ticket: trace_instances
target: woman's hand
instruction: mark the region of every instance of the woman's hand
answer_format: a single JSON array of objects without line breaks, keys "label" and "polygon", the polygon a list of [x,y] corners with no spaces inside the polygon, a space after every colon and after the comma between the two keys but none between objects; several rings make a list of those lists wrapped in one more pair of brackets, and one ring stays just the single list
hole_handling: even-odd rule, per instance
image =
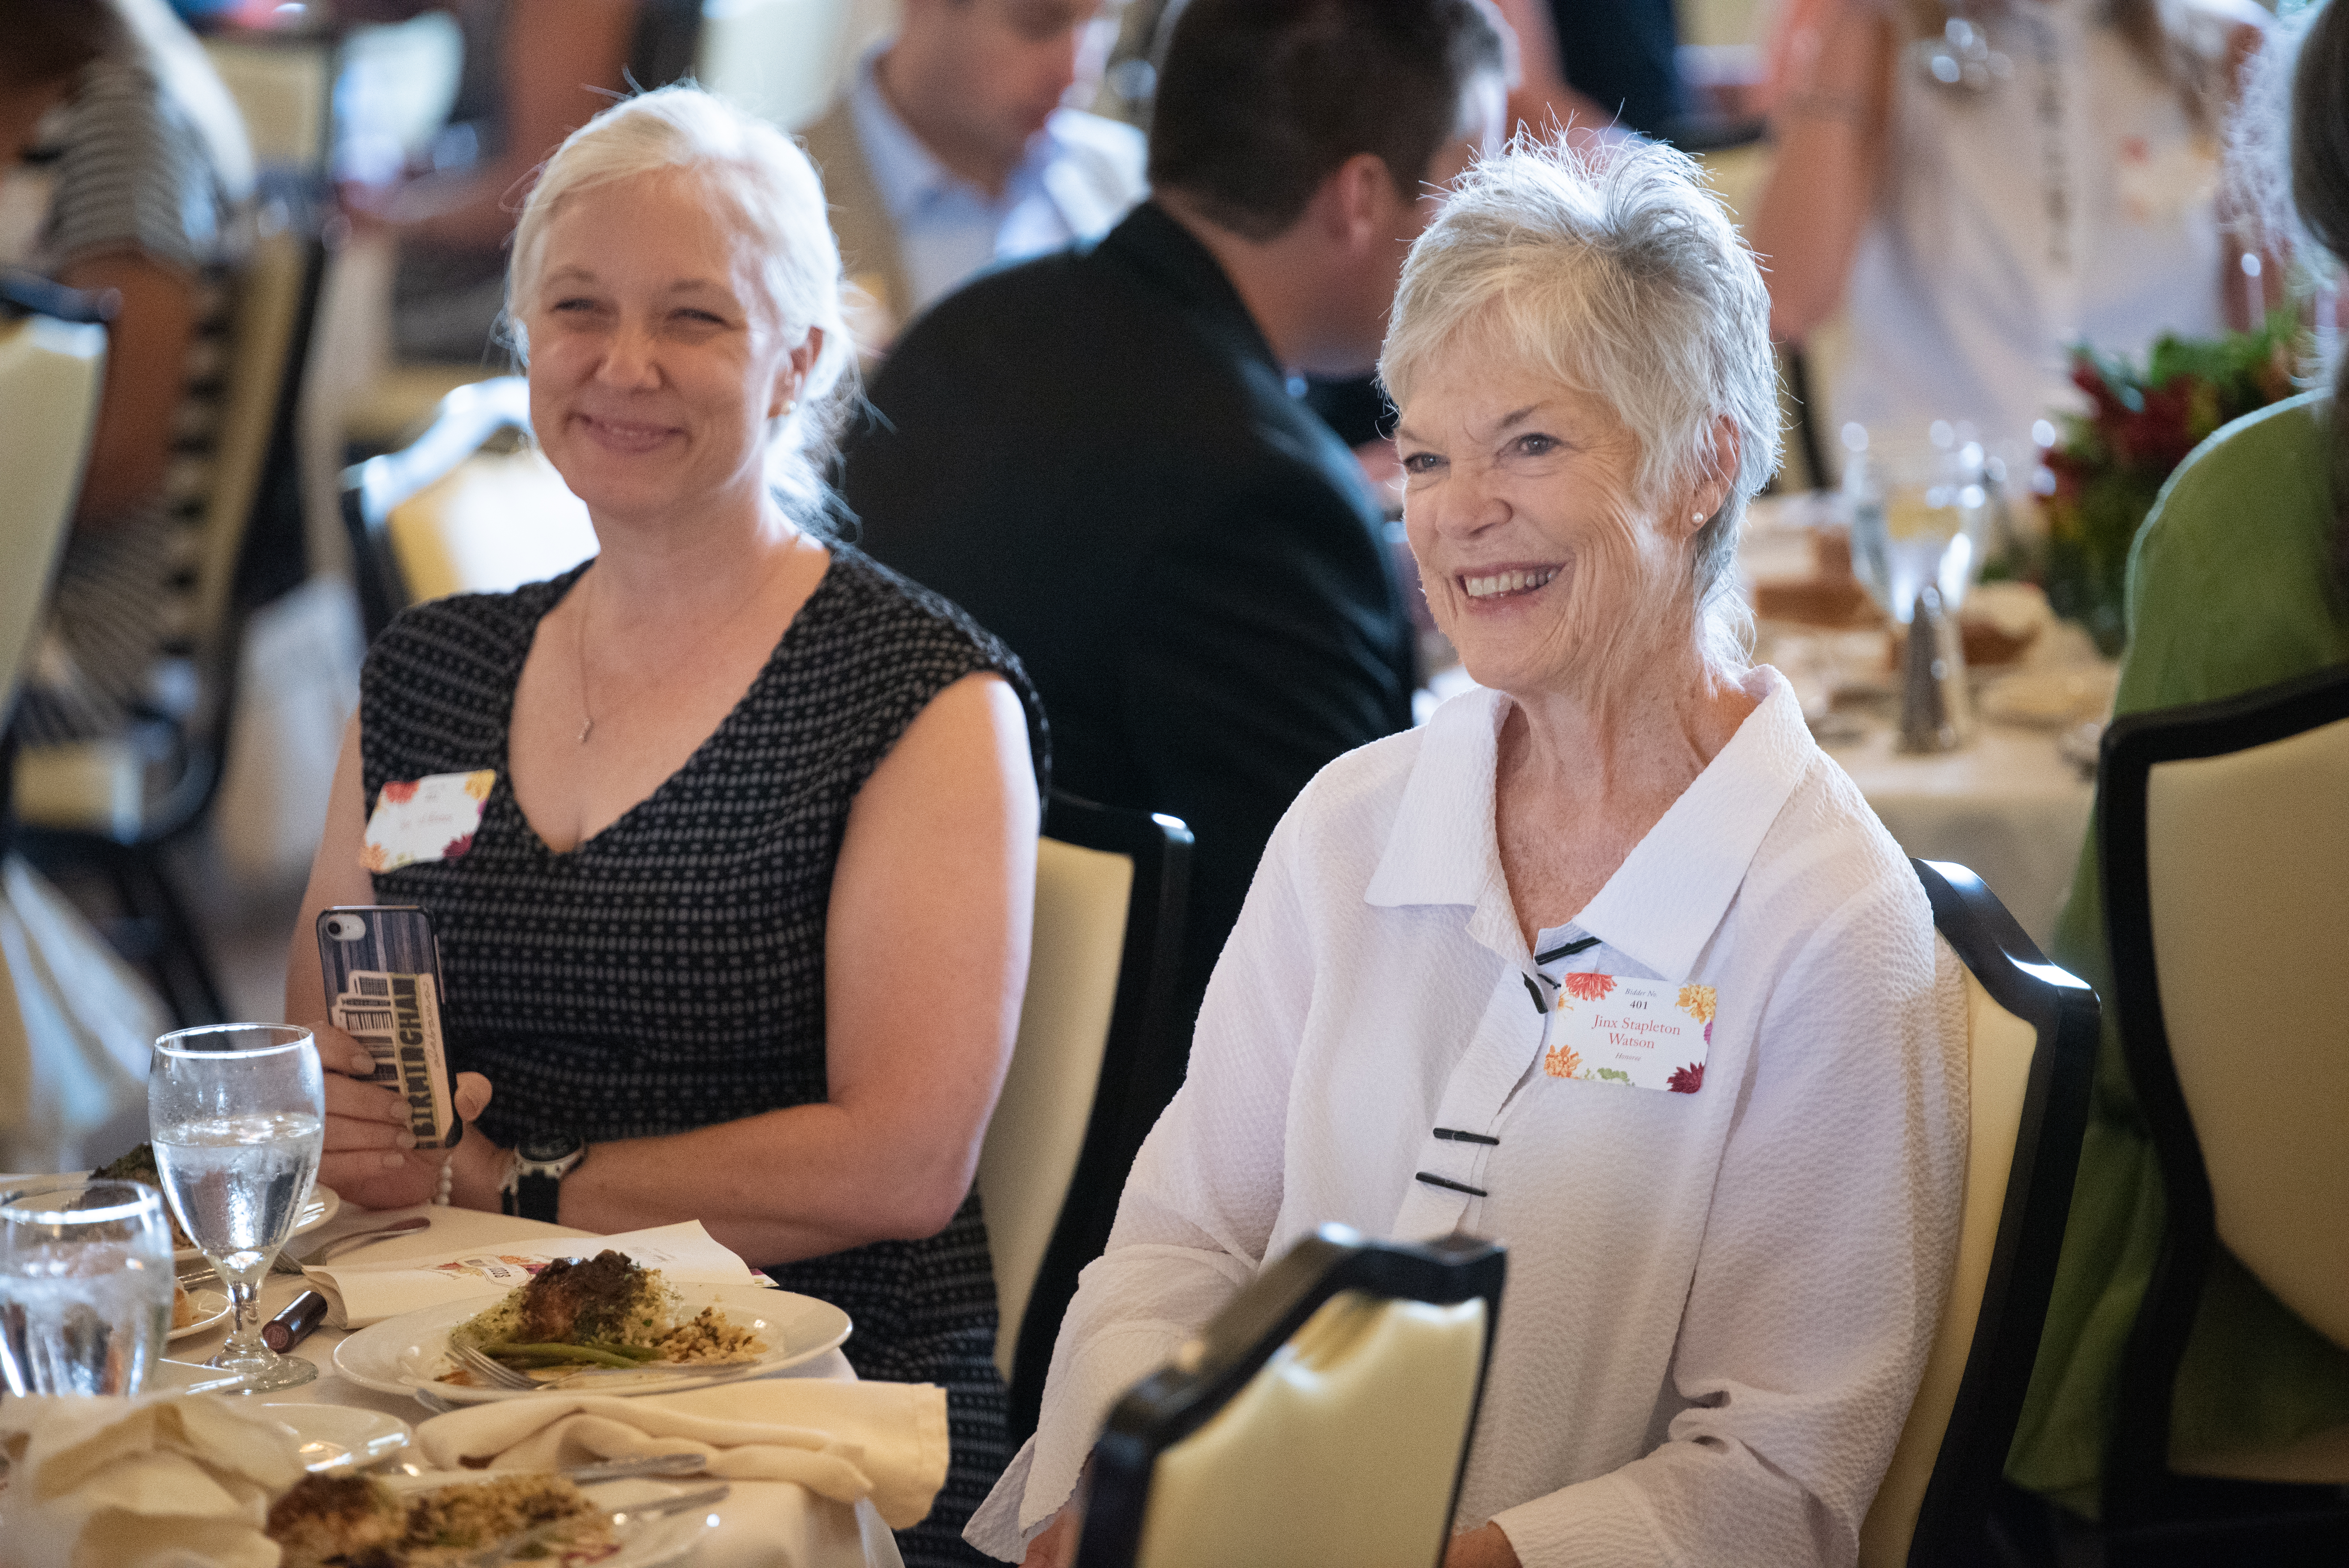
[{"label": "woman's hand", "polygon": [[[405,1099],[388,1088],[367,1081],[376,1070],[373,1057],[345,1032],[327,1024],[311,1024],[325,1070],[326,1143],[317,1180],[346,1200],[368,1209],[391,1209],[429,1202],[436,1193],[441,1164],[475,1140],[470,1137],[456,1150],[415,1149]],[[481,1074],[459,1073],[452,1089],[459,1118],[471,1123],[491,1101],[492,1085]]]},{"label": "woman's hand", "polygon": [[1444,1568],[1519,1568],[1520,1561],[1506,1535],[1496,1524],[1488,1523],[1480,1528],[1454,1537],[1449,1545],[1444,1562]]},{"label": "woman's hand", "polygon": [[1021,1568],[1074,1568],[1079,1532],[1078,1519],[1072,1505],[1064,1505],[1030,1545],[1021,1561]]}]

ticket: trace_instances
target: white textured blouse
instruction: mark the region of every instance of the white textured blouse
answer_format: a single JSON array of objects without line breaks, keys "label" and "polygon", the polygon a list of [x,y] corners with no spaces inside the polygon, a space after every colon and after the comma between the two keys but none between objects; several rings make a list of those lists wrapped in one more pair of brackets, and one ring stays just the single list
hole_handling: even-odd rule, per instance
[{"label": "white textured blouse", "polygon": [[[1057,1342],[1039,1429],[966,1531],[975,1546],[1009,1560],[1065,1501],[1111,1405],[1164,1362],[1264,1265],[1329,1221],[1381,1238],[1423,1239],[1460,1229],[1507,1243],[1508,1282],[1455,1527],[1498,1521],[1525,1564],[1847,1563],[1912,1398],[1952,1266],[1967,1146],[1962,982],[1912,870],[1846,776],[1812,741],[1785,679],[1764,667],[1746,686],[1761,703],[1571,924],[1539,934],[1540,964],[1526,949],[1496,851],[1494,792],[1503,695],[1475,690],[1449,701],[1428,725],[1338,758],[1304,790],[1273,836],[1206,996],[1185,1082],[1140,1150],[1104,1256],[1087,1268]],[[1702,1084],[1692,1094],[1556,1077],[1552,1011],[1535,1001],[1573,971],[1713,986],[1717,1005]]]}]

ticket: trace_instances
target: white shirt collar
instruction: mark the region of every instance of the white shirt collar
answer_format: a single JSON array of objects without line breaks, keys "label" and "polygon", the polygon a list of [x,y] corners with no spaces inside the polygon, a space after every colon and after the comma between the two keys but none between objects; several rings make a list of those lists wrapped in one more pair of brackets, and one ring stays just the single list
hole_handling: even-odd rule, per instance
[{"label": "white shirt collar", "polygon": [[[1746,690],[1762,700],[1722,749],[1639,843],[1570,927],[1602,940],[1664,978],[1684,977],[1726,913],[1767,830],[1817,753],[1790,686],[1774,670],[1761,665],[1747,678]],[[1470,905],[1469,930],[1474,940],[1521,965],[1528,960],[1498,858],[1494,804],[1499,726],[1510,708],[1505,694],[1478,688],[1446,702],[1427,726],[1379,864],[1363,896],[1373,906]]]}]

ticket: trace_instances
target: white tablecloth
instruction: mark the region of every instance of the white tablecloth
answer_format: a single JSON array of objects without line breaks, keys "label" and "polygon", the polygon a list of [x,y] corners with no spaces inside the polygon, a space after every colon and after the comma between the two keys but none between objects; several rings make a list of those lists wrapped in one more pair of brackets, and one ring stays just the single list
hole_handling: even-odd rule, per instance
[{"label": "white tablecloth", "polygon": [[[866,1501],[852,1511],[786,1482],[733,1482],[731,1495],[719,1511],[723,1522],[692,1560],[698,1568],[903,1568],[894,1538]],[[432,1255],[502,1241],[591,1234],[558,1226],[462,1209],[427,1207],[370,1212],[347,1204],[326,1227],[294,1244],[297,1254],[331,1239],[414,1215],[429,1216],[429,1229],[367,1244],[338,1255],[336,1261],[384,1262]],[[353,1383],[335,1371],[332,1352],[346,1332],[321,1326],[295,1352],[319,1366],[320,1377],[310,1385],[260,1396],[269,1403],[322,1403],[378,1410],[415,1425],[433,1414],[411,1398],[381,1393]],[[223,1327],[172,1344],[165,1367],[166,1382],[191,1376],[181,1368],[213,1355],[227,1336]],[[836,1349],[778,1376],[854,1378],[845,1357]],[[273,1274],[261,1295],[265,1315],[281,1311],[305,1285],[298,1276]]]},{"label": "white tablecloth", "polygon": [[1860,740],[1826,748],[1854,780],[1888,830],[1911,857],[1961,862],[1980,875],[2044,951],[2047,945],[2067,894],[2092,810],[2094,785],[2057,753],[2053,733],[1983,723],[1974,742],[1965,749],[1935,755],[1903,755],[1893,750],[1895,734],[1880,727]]}]

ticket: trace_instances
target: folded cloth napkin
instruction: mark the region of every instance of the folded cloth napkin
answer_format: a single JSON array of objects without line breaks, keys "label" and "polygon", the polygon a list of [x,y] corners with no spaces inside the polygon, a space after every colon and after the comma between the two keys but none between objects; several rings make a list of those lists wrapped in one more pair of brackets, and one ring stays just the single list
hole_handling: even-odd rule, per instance
[{"label": "folded cloth napkin", "polygon": [[295,1434],[268,1417],[214,1394],[136,1398],[43,1397],[11,1399],[0,1407],[0,1449],[10,1460],[7,1489],[0,1493],[0,1568],[276,1568],[280,1553],[264,1533],[269,1501],[304,1475]]},{"label": "folded cloth napkin", "polygon": [[936,1386],[792,1378],[752,1380],[670,1394],[628,1398],[554,1394],[479,1405],[435,1417],[416,1429],[424,1455],[439,1469],[550,1470],[654,1454],[689,1452],[704,1457],[707,1474],[732,1480],[795,1482],[827,1499],[848,1505],[867,1498],[892,1529],[908,1528],[926,1517],[947,1474],[948,1446],[945,1392]]},{"label": "folded cloth napkin", "polygon": [[595,1256],[605,1249],[617,1249],[646,1267],[660,1270],[667,1284],[766,1284],[765,1277],[709,1234],[698,1221],[606,1236],[533,1236],[389,1262],[350,1261],[305,1268],[307,1282],[329,1299],[328,1326],[357,1328],[409,1312],[469,1299],[489,1300],[528,1283],[538,1266],[558,1257]]}]

